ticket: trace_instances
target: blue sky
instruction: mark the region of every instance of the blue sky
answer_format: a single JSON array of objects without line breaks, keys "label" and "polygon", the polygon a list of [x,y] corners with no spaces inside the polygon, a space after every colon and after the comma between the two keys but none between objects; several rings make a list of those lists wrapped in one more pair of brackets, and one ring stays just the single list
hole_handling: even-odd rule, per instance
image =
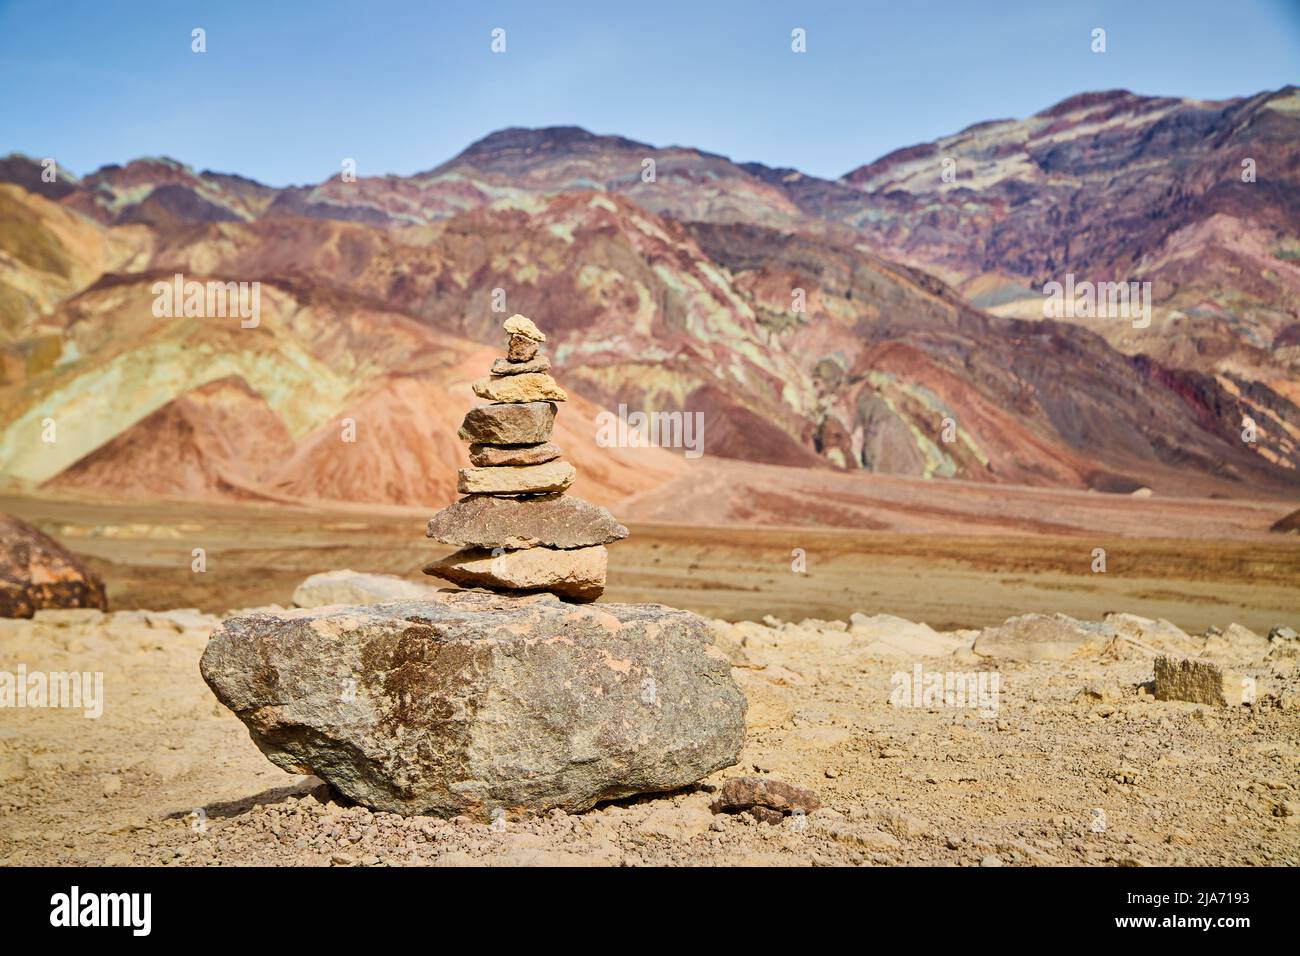
[{"label": "blue sky", "polygon": [[[1219,99],[1300,82],[1300,0],[956,2],[732,2],[728,1],[521,3],[362,0],[185,2],[0,0],[0,151],[53,157],[76,174],[144,155],[169,155],[198,167],[241,173],[274,185],[319,181],[337,172],[343,157],[356,157],[359,175],[408,174],[435,166],[483,135],[506,126],[577,125],[661,145],[681,144],[833,178],[891,151],[989,119],[1028,115],[1078,92],[1120,87],[1141,93]],[[1090,52],[1092,28],[1107,29],[1107,53]],[[208,53],[191,53],[192,28],[206,29]],[[807,54],[791,53],[790,31],[807,30]],[[491,53],[491,30],[506,29],[506,53]]]}]

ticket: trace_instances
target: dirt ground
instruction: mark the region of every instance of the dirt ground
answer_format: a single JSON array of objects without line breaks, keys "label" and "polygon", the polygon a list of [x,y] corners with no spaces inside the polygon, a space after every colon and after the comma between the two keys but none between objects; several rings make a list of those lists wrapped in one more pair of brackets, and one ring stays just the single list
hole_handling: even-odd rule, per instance
[{"label": "dirt ground", "polygon": [[[930,533],[770,527],[714,527],[629,520],[630,536],[610,549],[609,585],[603,601],[662,603],[729,620],[808,617],[846,620],[851,613],[889,613],[944,629],[990,625],[1032,610],[1095,620],[1111,609],[1171,620],[1189,632],[1236,622],[1265,633],[1276,624],[1300,625],[1300,537],[1266,533],[1267,520],[1241,521],[1241,503],[1207,501],[1153,504],[1202,516],[1201,527],[1179,517],[1183,538],[1107,534],[971,533],[960,517],[948,531]],[[427,512],[408,510],[329,511],[259,506],[104,503],[0,496],[0,509],[31,522],[82,556],[106,581],[111,607],[159,609],[191,607],[214,613],[245,607],[288,604],[295,587],[309,574],[346,567],[430,582],[419,569],[448,550],[423,537]],[[1094,495],[1068,493],[1073,502],[1093,505],[1085,518],[1098,524],[1119,524],[1109,511],[1097,514]],[[1160,523],[1142,513],[1123,519],[1144,532]],[[1105,573],[1092,571],[1098,548],[1105,551]],[[204,572],[193,571],[195,548],[203,549]],[[1136,503],[1122,498],[1113,507],[1129,509]]]},{"label": "dirt ground", "polygon": [[[750,702],[743,760],[690,790],[498,825],[374,814],[337,800],[314,778],[292,776],[273,767],[203,683],[196,666],[212,623],[232,608],[288,603],[293,587],[311,572],[343,567],[410,575],[437,549],[421,538],[423,517],[407,513],[350,514],[227,507],[115,506],[9,498],[0,504],[90,557],[109,585],[113,613],[44,612],[34,621],[0,621],[0,670],[103,672],[104,712],[97,720],[57,708],[0,710],[0,863],[7,864],[745,864],[1233,864],[1300,865],[1300,725],[1293,657],[1276,653],[1264,638],[1274,625],[1300,626],[1300,548],[1293,539],[1251,535],[1204,540],[1069,536],[941,536],[780,529],[732,530],[633,522],[633,536],[612,549],[609,601],[659,601],[732,621],[771,621],[746,626],[733,671]],[[852,612],[894,614],[944,630],[981,627],[1027,611],[1061,612],[1095,621],[1109,609],[1168,619],[1191,634],[1236,622],[1257,633],[1234,666],[1259,679],[1257,704],[1227,709],[1153,699],[1139,688],[1152,677],[1151,658],[1139,652],[1031,663],[974,660],[968,652],[918,660],[877,659],[843,624]],[[740,773],[766,775],[816,790],[824,808],[775,826],[708,811],[717,786]],[[927,671],[997,671],[1002,689],[996,708],[892,706],[892,682],[918,663]],[[1108,550],[1105,574],[1089,571],[1094,546]],[[191,571],[193,548],[204,548],[207,571]],[[804,551],[807,572],[791,570],[794,548]]]}]

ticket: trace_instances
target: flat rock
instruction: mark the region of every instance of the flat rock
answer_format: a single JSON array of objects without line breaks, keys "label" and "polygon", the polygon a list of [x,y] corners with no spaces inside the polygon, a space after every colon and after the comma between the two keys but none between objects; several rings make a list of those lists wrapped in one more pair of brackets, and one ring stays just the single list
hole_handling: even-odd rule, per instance
[{"label": "flat rock", "polygon": [[505,465],[524,465],[539,464],[554,460],[562,454],[560,447],[553,442],[544,442],[524,445],[490,445],[478,443],[470,445],[469,454],[471,465],[485,467]]},{"label": "flat rock", "polygon": [[505,551],[471,548],[458,551],[425,567],[423,572],[465,587],[482,587],[495,590],[544,591],[575,601],[585,602],[594,601],[604,591],[607,569],[607,550],[599,546],[562,550],[539,546],[523,550]]},{"label": "flat rock", "polygon": [[576,477],[576,469],[568,462],[553,461],[542,464],[519,466],[474,467],[458,470],[458,491],[462,494],[533,494],[563,491],[571,485]]},{"label": "flat rock", "polygon": [[617,522],[608,510],[572,496],[555,494],[540,497],[513,498],[478,495],[463,498],[438,512],[428,523],[427,537],[458,548],[500,548],[518,550],[541,546],[559,549],[575,549],[607,544],[628,536],[627,528]]},{"label": "flat rock", "polygon": [[1177,700],[1223,707],[1241,705],[1245,697],[1246,681],[1240,676],[1210,661],[1173,658],[1161,655],[1154,660],[1154,696],[1159,700]]},{"label": "flat rock", "polygon": [[0,617],[29,618],[38,610],[61,608],[88,608],[107,609],[106,593],[102,580],[69,551],[34,527],[10,515],[0,514]]},{"label": "flat rock", "polygon": [[747,776],[728,779],[723,785],[719,798],[711,805],[714,812],[735,812],[761,807],[784,814],[796,811],[811,813],[821,806],[819,798],[812,790],[767,777]]},{"label": "flat rock", "polygon": [[435,600],[251,614],[226,619],[214,632],[201,659],[200,672],[218,698],[245,723],[254,742],[275,765],[289,772],[319,776],[349,798],[374,810],[408,815],[471,816],[486,823],[497,812],[583,811],[600,802],[684,787],[736,762],[743,745],[745,700],[729,674],[729,663],[709,643],[706,623],[694,614],[657,605],[614,604],[577,608],[548,595],[520,596],[445,591]]},{"label": "flat rock", "polygon": [[546,337],[529,318],[517,312],[505,321],[503,328],[508,335],[518,335],[526,337],[540,343],[546,341]]},{"label": "flat rock", "polygon": [[550,439],[556,413],[556,405],[550,402],[534,402],[522,404],[501,404],[482,406],[468,412],[457,435],[462,441],[499,445],[528,444],[543,443]]},{"label": "flat rock", "polygon": [[339,604],[352,605],[427,599],[438,593],[438,588],[424,583],[409,581],[393,575],[363,573],[345,569],[318,573],[307,578],[295,589],[292,599],[294,605],[301,608],[311,608]]},{"label": "flat rock", "polygon": [[549,371],[551,364],[547,357],[539,355],[530,361],[513,362],[508,359],[499,358],[494,361],[490,371],[492,375],[501,376],[514,375],[530,373],[540,373]]},{"label": "flat rock", "polygon": [[567,395],[548,373],[524,373],[515,375],[493,377],[472,382],[472,388],[476,396],[497,403],[524,403],[544,401],[567,401]]},{"label": "flat rock", "polygon": [[1001,625],[984,628],[973,644],[973,651],[980,656],[1024,662],[1042,660],[1059,660],[1098,655],[1115,636],[1113,628],[1107,625],[1080,621],[1061,615],[1027,614],[1009,619]]}]

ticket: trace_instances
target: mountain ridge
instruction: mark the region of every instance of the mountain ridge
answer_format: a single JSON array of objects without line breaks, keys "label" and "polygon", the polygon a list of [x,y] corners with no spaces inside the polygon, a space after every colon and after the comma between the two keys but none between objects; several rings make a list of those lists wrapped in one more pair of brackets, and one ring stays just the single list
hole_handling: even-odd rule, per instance
[{"label": "mountain ridge", "polygon": [[[378,394],[395,375],[426,375],[432,401],[452,386],[438,365],[419,371],[441,341],[494,342],[493,288],[510,291],[511,309],[533,314],[553,338],[557,374],[581,401],[704,414],[714,455],[779,464],[1125,491],[1153,485],[1167,492],[1293,494],[1300,457],[1300,321],[1289,293],[1300,288],[1300,270],[1273,252],[1294,237],[1300,259],[1300,205],[1280,183],[1246,194],[1209,176],[1244,141],[1268,170],[1300,178],[1290,131],[1300,129],[1300,96],[1292,88],[1216,104],[1111,91],[1074,96],[1025,120],[981,122],[942,140],[896,151],[833,182],[685,147],[656,147],[575,127],[497,130],[428,172],[279,188],[157,157],[99,169],[54,198],[0,185],[0,254],[20,236],[43,237],[51,251],[38,264],[0,258],[0,466],[43,476],[16,432],[80,393],[49,389],[57,381],[104,381],[95,367],[111,322],[123,368],[162,369],[143,290],[155,275],[261,280],[272,302],[265,329],[243,339],[180,321],[172,334],[214,344],[213,375],[220,370],[290,414],[290,444],[324,427],[321,488],[300,476],[267,493],[304,497],[356,493],[370,473],[381,488],[418,437],[404,427],[388,430],[367,463],[328,452],[329,421],[347,395]],[[1049,248],[1034,230],[1061,230],[1067,179],[1093,195],[1076,238],[1081,279],[1134,263],[1153,277],[1154,331],[1138,332],[1118,323],[1044,320],[1030,256]],[[152,391],[175,428],[249,399],[234,387],[184,398],[205,382],[201,374]],[[274,376],[301,374],[267,358],[259,334],[283,341],[296,362],[328,368],[330,384],[289,400]],[[1106,221],[1123,197],[1172,218],[1156,229]],[[390,484],[392,501],[446,498],[448,482]],[[87,428],[83,460],[140,421]],[[417,351],[382,348],[364,363],[355,359],[395,328]],[[375,416],[404,416],[407,398],[369,402]],[[0,179],[32,181],[31,168],[0,160]],[[1260,439],[1251,447],[1237,437],[1245,417],[1256,421]],[[946,149],[955,155],[956,179],[944,182],[939,163]],[[1172,143],[1195,154],[1149,166]],[[114,462],[142,443],[138,437],[115,445]],[[1179,185],[1152,190],[1152,168]],[[52,230],[69,211],[86,225]]]}]

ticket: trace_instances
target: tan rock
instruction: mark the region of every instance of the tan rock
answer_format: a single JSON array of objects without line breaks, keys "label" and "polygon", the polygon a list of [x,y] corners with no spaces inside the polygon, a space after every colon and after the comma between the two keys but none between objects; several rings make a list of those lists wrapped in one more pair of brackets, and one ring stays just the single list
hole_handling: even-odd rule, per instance
[{"label": "tan rock", "polygon": [[537,465],[517,466],[473,467],[459,470],[458,491],[462,494],[490,494],[505,495],[561,492],[568,488],[576,478],[576,471],[571,464],[561,461],[554,461]]},{"label": "tan rock", "polygon": [[508,359],[498,358],[493,362],[491,373],[496,376],[520,374],[549,371],[551,364],[547,357],[539,355],[528,361],[513,362]]},{"label": "tan rock", "polygon": [[544,401],[567,401],[567,395],[548,373],[524,373],[516,375],[503,376],[477,380],[472,385],[475,395],[495,403],[524,403]]},{"label": "tan rock", "polygon": [[1154,696],[1159,700],[1176,700],[1218,706],[1240,706],[1247,695],[1246,691],[1250,681],[1210,661],[1190,659],[1178,659],[1162,656],[1156,658],[1154,663],[1155,691]]},{"label": "tan rock", "polygon": [[526,465],[541,464],[558,458],[562,453],[561,448],[553,442],[516,445],[491,445],[479,443],[471,444],[469,448],[470,461],[472,465],[482,467],[509,465]]},{"label": "tan rock", "polygon": [[463,441],[496,445],[529,444],[541,443],[550,439],[556,412],[556,405],[548,402],[522,404],[504,404],[481,406],[468,412],[457,435]]},{"label": "tan rock", "polygon": [[459,551],[425,567],[424,572],[464,587],[478,587],[527,591],[546,591],[577,601],[591,601],[600,596],[605,586],[607,567],[607,552],[604,546],[562,550],[539,546],[525,550],[493,552],[485,549],[467,549]]},{"label": "tan rock", "polygon": [[944,656],[970,647],[972,641],[963,637],[936,631],[923,623],[915,623],[895,616],[884,614],[869,616],[859,613],[853,613],[848,633],[856,640],[861,638],[863,654],[874,659],[907,659]]},{"label": "tan rock", "polygon": [[1117,636],[1138,647],[1153,653],[1177,656],[1190,656],[1198,651],[1200,643],[1174,624],[1164,619],[1150,619],[1124,612],[1110,612],[1105,615],[1104,623],[1114,628]]},{"label": "tan rock", "polygon": [[1219,660],[1227,659],[1238,664],[1254,660],[1261,660],[1267,655],[1269,648],[1267,638],[1241,625],[1233,622],[1220,633],[1207,635],[1198,656],[1210,657]]},{"label": "tan rock", "polygon": [[1025,662],[1043,660],[1068,660],[1072,658],[1095,656],[1103,650],[1114,636],[1113,628],[1075,620],[1064,615],[1027,614],[1009,619],[1001,625],[984,628],[972,647],[979,656]]},{"label": "tan rock", "polygon": [[521,335],[540,343],[546,341],[546,337],[529,318],[521,314],[516,313],[506,320],[503,328],[508,335]]}]

